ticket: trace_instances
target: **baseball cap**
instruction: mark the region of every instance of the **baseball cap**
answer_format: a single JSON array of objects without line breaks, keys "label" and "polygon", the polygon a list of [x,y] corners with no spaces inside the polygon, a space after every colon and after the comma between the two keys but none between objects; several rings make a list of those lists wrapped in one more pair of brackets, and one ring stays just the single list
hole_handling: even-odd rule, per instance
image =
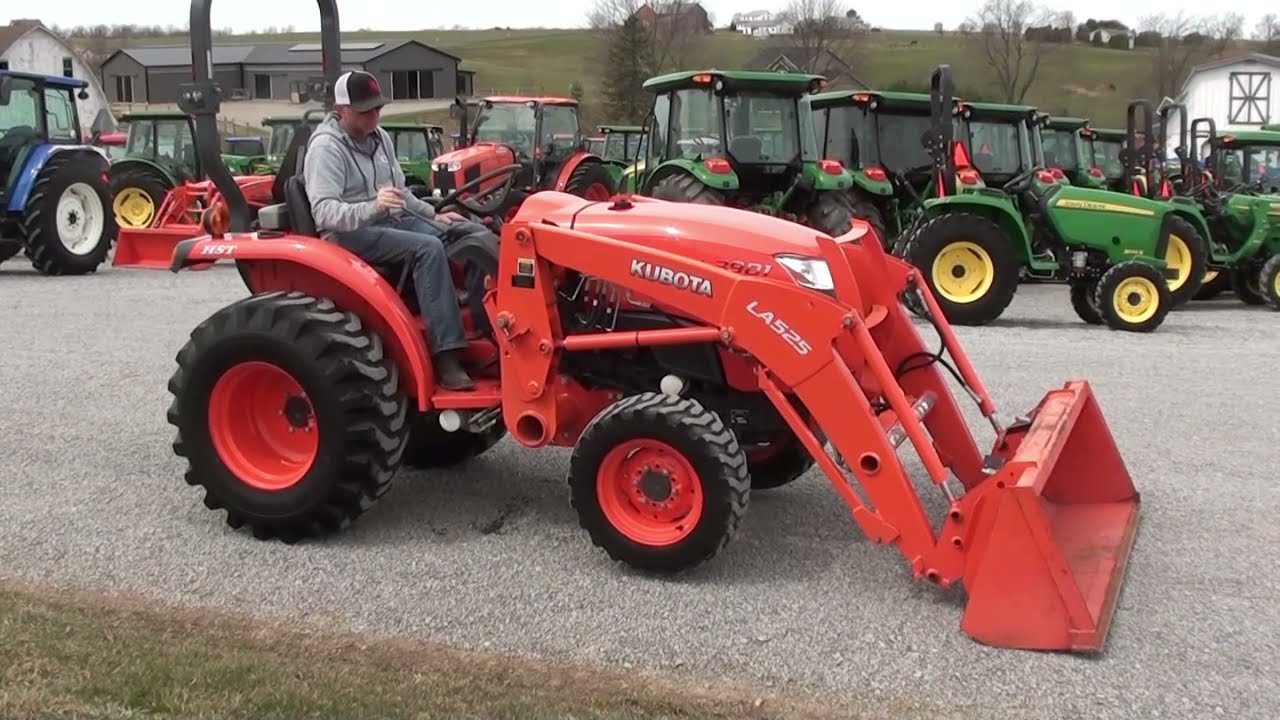
[{"label": "baseball cap", "polygon": [[334,105],[348,105],[359,112],[364,112],[385,106],[391,101],[381,94],[379,85],[376,78],[372,74],[362,71],[350,71],[338,77],[334,89]]}]

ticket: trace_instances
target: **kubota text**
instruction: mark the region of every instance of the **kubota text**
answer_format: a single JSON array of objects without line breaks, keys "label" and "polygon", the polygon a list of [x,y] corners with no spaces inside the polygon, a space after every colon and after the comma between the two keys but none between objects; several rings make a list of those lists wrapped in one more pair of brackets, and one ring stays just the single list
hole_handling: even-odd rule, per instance
[{"label": "kubota text", "polygon": [[708,297],[713,297],[712,286],[709,280],[692,274],[636,259],[631,260],[630,272],[632,275]]}]

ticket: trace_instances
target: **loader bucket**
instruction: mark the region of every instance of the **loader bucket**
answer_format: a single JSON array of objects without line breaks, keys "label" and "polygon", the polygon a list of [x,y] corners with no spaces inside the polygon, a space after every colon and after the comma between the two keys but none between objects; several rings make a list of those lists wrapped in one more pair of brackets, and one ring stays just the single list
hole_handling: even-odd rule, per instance
[{"label": "loader bucket", "polygon": [[175,248],[180,241],[204,234],[203,228],[196,225],[171,225],[163,227],[139,228],[120,228],[117,235],[117,241],[112,262],[113,267],[125,267],[168,270],[170,266]]},{"label": "loader bucket", "polygon": [[995,450],[1006,458],[1005,465],[981,484],[980,498],[974,505],[964,581],[969,600],[961,622],[964,631],[983,644],[1024,649],[1096,652],[1103,647],[1113,616],[1138,524],[1139,497],[1088,382],[1074,381],[1047,394],[1032,415],[1030,424],[1009,432]]}]

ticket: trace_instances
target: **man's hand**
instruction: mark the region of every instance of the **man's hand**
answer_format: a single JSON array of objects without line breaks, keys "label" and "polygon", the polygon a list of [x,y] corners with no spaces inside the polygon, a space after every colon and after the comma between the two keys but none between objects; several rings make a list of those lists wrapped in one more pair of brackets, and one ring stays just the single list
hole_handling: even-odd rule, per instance
[{"label": "man's hand", "polygon": [[465,221],[465,217],[455,212],[450,211],[443,213],[439,213],[434,216],[435,219],[445,224],[451,224],[454,220]]},{"label": "man's hand", "polygon": [[387,186],[380,189],[376,198],[376,208],[380,211],[403,208],[405,204],[404,200],[397,189],[391,186]]}]

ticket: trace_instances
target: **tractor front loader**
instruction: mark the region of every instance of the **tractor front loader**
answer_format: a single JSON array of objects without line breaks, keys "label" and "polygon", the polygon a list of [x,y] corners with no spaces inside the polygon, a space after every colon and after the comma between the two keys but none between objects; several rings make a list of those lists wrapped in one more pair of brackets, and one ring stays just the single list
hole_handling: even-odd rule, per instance
[{"label": "tractor front loader", "polygon": [[801,100],[825,87],[823,76],[798,73],[711,70],[672,73],[647,80],[643,87],[654,94],[654,103],[644,122],[649,134],[642,168],[628,175],[627,191],[669,201],[736,207],[791,220],[832,235],[841,235],[850,229],[853,213],[848,194],[854,181],[838,160],[820,159],[808,106]]},{"label": "tractor front loader", "polygon": [[[186,482],[204,489],[204,503],[258,538],[293,542],[340,532],[385,494],[405,459],[500,428],[524,447],[572,446],[567,477],[570,501],[588,538],[611,557],[636,568],[670,575],[708,561],[736,535],[751,498],[756,473],[745,447],[785,433],[815,461],[866,537],[899,550],[912,577],[968,593],[960,628],[978,641],[999,647],[1087,652],[1101,651],[1113,619],[1139,518],[1139,496],[1087,380],[1073,380],[1050,392],[1024,416],[1005,425],[927,285],[913,267],[885,253],[866,222],[835,238],[791,222],[735,209],[622,197],[597,202],[553,190],[530,196],[502,228],[500,242],[459,242],[447,250],[455,264],[482,267],[487,287],[478,305],[490,329],[473,333],[474,390],[448,391],[436,386],[409,275],[399,268],[370,266],[339,246],[316,237],[301,177],[289,179],[288,203],[261,211],[262,230],[249,234],[250,212],[227,171],[213,177],[230,202],[226,225],[210,220],[209,234],[183,242],[172,257],[174,272],[231,260],[249,269],[251,294],[202,321],[177,355],[168,420],[178,429],[174,451],[188,462]],[[205,137],[216,135],[208,0],[195,0],[190,25],[195,80],[180,95]],[[959,377],[996,433],[991,452],[980,451],[945,377]],[[930,518],[897,450],[909,444],[948,506],[942,518]],[[320,0],[323,55],[330,85],[341,67],[336,0]],[[941,352],[927,346],[908,313],[925,317],[942,340]],[[467,189],[458,188],[439,200],[440,210],[452,209]],[[470,302],[461,305],[469,328],[477,321]]]},{"label": "tractor front loader", "polygon": [[933,127],[926,144],[934,161],[934,196],[926,199],[912,229],[897,244],[894,250],[920,268],[952,323],[985,324],[997,319],[1013,299],[1021,271],[1040,279],[1064,281],[1071,285],[1072,306],[1083,321],[1124,331],[1149,332],[1158,328],[1175,303],[1167,281],[1177,272],[1167,267],[1165,257],[1171,235],[1200,240],[1197,232],[1170,203],[1096,189],[1073,186],[1044,167],[1036,152],[1042,114],[1030,107],[955,102],[949,66],[938,66],[932,77]]}]

